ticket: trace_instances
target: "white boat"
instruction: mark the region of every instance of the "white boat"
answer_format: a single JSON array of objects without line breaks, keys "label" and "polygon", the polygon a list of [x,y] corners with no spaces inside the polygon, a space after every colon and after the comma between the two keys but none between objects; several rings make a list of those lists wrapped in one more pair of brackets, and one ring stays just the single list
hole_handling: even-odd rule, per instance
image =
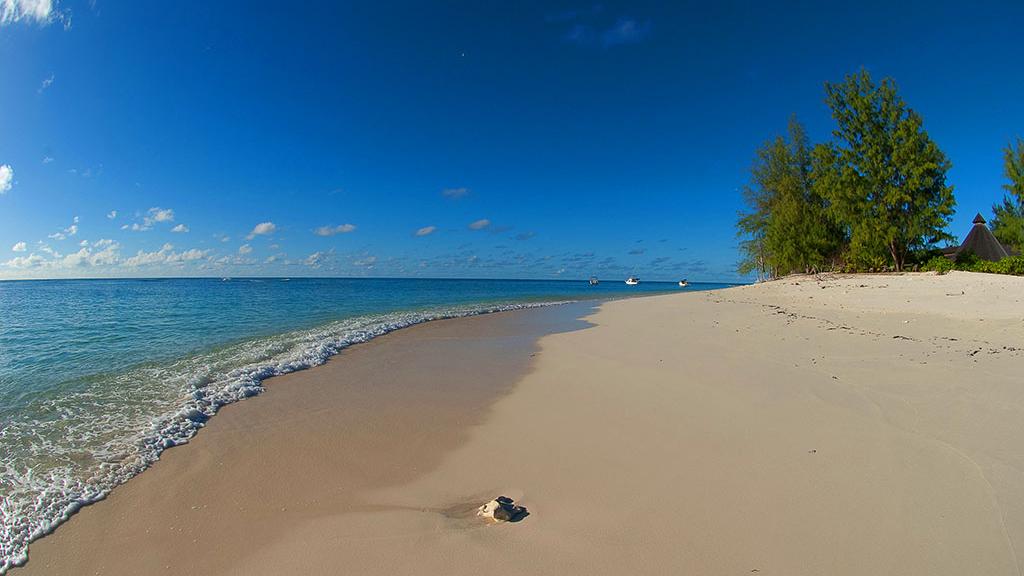
[{"label": "white boat", "polygon": [[589,285],[591,286],[595,286],[599,284],[599,280],[596,276],[592,276],[589,280]]},{"label": "white boat", "polygon": [[631,276],[624,282],[628,285],[637,285],[641,282],[640,281],[638,277]]},{"label": "white boat", "polygon": [[679,281],[678,284],[681,287],[685,287],[688,285],[688,281],[684,279]]}]

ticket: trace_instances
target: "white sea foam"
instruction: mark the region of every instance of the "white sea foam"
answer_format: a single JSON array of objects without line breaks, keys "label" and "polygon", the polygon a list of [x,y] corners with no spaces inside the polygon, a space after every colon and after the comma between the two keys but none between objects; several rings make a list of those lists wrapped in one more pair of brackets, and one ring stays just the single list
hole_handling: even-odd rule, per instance
[{"label": "white sea foam", "polygon": [[84,505],[103,499],[111,490],[152,465],[164,449],[187,442],[221,406],[261,393],[264,379],[318,365],[345,348],[401,328],[428,321],[557,304],[561,302],[472,306],[365,316],[338,321],[313,329],[238,343],[169,363],[139,366],[131,371],[98,379],[84,388],[38,401],[31,413],[37,415],[10,422],[0,430],[0,574],[27,561],[30,542],[52,531]]}]

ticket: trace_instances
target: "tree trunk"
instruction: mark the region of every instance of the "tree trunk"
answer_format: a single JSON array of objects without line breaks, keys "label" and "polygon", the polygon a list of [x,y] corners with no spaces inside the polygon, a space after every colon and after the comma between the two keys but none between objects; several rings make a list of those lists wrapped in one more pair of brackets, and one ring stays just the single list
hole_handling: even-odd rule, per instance
[{"label": "tree trunk", "polygon": [[890,244],[890,250],[893,260],[896,273],[897,272],[901,272],[903,263],[898,250],[895,242],[891,241]]}]

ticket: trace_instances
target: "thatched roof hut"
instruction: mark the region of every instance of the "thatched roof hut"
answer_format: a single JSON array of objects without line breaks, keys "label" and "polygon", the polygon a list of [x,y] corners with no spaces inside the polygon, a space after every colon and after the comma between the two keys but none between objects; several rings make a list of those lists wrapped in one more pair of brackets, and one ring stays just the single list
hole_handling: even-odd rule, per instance
[{"label": "thatched roof hut", "polygon": [[946,253],[947,257],[955,259],[962,254],[971,253],[983,260],[996,261],[1011,255],[1012,251],[998,241],[986,224],[986,221],[979,212],[973,221],[973,227],[961,245],[957,248]]}]

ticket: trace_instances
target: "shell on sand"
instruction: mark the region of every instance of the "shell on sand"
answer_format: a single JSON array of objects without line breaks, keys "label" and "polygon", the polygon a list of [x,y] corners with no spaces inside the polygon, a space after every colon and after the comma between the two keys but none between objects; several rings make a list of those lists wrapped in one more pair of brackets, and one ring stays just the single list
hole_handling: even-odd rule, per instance
[{"label": "shell on sand", "polygon": [[527,511],[525,507],[515,505],[514,500],[505,496],[499,496],[480,507],[477,512],[478,516],[498,522],[513,522],[517,521],[526,515]]}]

